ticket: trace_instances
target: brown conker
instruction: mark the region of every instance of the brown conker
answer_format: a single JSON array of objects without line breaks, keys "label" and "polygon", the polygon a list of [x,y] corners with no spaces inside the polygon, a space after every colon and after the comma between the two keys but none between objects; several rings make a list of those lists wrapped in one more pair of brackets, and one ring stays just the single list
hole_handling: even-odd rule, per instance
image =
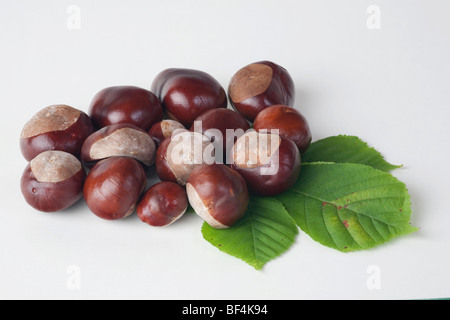
[{"label": "brown conker", "polygon": [[245,213],[247,209],[249,201],[249,196],[247,186],[241,175],[224,164],[213,164],[209,165],[203,165],[199,166],[193,170],[189,178],[186,186],[186,190],[190,204],[197,214],[211,226],[218,229],[228,228],[234,225]]},{"label": "brown conker", "polygon": [[99,161],[89,172],[86,178],[83,190],[83,194],[87,205],[92,212],[97,216],[106,220],[115,220],[122,219],[133,213],[137,203],[146,186],[146,174],[141,164],[133,158],[127,157],[111,157]]},{"label": "brown conker", "polygon": [[306,118],[297,110],[295,108],[283,105],[276,105],[265,108],[257,115],[253,124],[253,128],[257,131],[279,129],[279,135],[291,140],[297,145],[301,154],[303,154],[308,148],[312,139],[311,132]]},{"label": "brown conker", "polygon": [[258,132],[251,130],[239,138],[233,147],[230,167],[237,171],[244,178],[251,193],[263,196],[273,196],[282,193],[294,185],[299,176],[301,165],[300,153],[294,142],[276,134]]},{"label": "brown conker", "polygon": [[272,105],[282,104],[292,106],[295,99],[295,88],[293,80],[287,70],[274,62],[264,60],[247,65],[236,72],[231,78],[228,89],[228,94],[231,105],[248,120],[253,122],[257,114],[265,108]]},{"label": "brown conker", "polygon": [[177,121],[169,119],[165,119],[163,120],[158,122],[153,125],[148,132],[148,134],[152,137],[155,142],[155,143],[158,147],[162,142],[165,139],[171,137],[172,134],[176,131],[185,129],[185,128],[182,124]]},{"label": "brown conker", "polygon": [[183,187],[176,183],[168,181],[161,181],[149,188],[145,193],[137,206],[137,214],[141,221],[152,226],[166,226],[171,224],[182,217],[188,207],[188,201],[185,189]]},{"label": "brown conker", "polygon": [[20,138],[20,148],[25,160],[30,161],[42,152],[50,150],[56,150],[68,152],[79,158],[83,141],[95,130],[90,117],[82,111],[67,105],[51,105],[37,112],[25,125],[22,130]]},{"label": "brown conker", "polygon": [[82,197],[83,184],[86,176],[85,171],[80,162],[76,157],[67,152],[50,150],[42,152],[29,162],[22,175],[21,180],[21,190],[24,197],[28,204],[39,211],[48,212],[56,212],[70,207]]},{"label": "brown conker", "polygon": [[150,135],[142,129],[132,124],[117,124],[113,125],[109,125],[100,129],[89,136],[82,145],[81,159],[90,166],[92,163],[105,158],[116,156],[125,156],[132,157],[139,161],[148,167],[154,164],[156,152],[156,146]]},{"label": "brown conker", "polygon": [[89,113],[95,125],[99,128],[114,124],[129,123],[137,126],[146,131],[156,122],[162,120],[163,116],[163,112],[161,104],[159,100],[153,92],[136,86],[113,86],[102,89],[95,95],[90,104]]}]

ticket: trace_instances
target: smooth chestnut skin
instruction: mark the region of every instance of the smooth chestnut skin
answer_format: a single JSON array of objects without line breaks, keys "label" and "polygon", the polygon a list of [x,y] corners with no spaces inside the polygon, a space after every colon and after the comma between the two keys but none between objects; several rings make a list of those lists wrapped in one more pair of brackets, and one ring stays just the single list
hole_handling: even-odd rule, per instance
[{"label": "smooth chestnut skin", "polygon": [[137,203],[146,186],[146,174],[141,164],[135,159],[128,157],[112,157],[100,161],[91,169],[86,178],[83,190],[83,194],[87,205],[92,212],[100,218],[107,220],[115,220],[122,219],[133,213]]},{"label": "smooth chestnut skin", "polygon": [[153,139],[156,145],[159,146],[162,142],[165,139],[171,136],[176,130],[181,130],[186,128],[183,125],[177,121],[169,119],[165,119],[163,120],[158,122],[153,125],[148,132],[148,133]]},{"label": "smooth chestnut skin", "polygon": [[43,151],[54,150],[65,151],[79,157],[84,140],[95,130],[92,122],[89,116],[82,111],[67,105],[52,105],[42,109],[33,116],[25,125],[22,130],[20,138],[20,148],[25,160],[30,161]]},{"label": "smooth chestnut skin", "polygon": [[214,146],[207,137],[200,133],[186,130],[164,140],[159,147],[157,151],[156,162],[156,172],[162,181],[171,181],[179,184],[185,186],[191,172],[198,166],[205,163],[211,163],[215,162],[214,151]]},{"label": "smooth chestnut skin", "polygon": [[147,190],[137,206],[137,214],[141,221],[150,225],[159,227],[168,226],[183,216],[187,209],[188,205],[187,195],[185,189],[175,182],[163,181],[154,185]]},{"label": "smooth chestnut skin", "polygon": [[259,133],[255,131],[250,131],[238,139],[233,148],[232,153],[233,162],[229,166],[237,171],[244,178],[251,193],[262,196],[273,196],[281,193],[293,186],[298,179],[300,173],[301,163],[301,158],[299,150],[293,141],[275,134],[267,133]]},{"label": "smooth chestnut skin", "polygon": [[278,129],[280,135],[293,141],[297,146],[302,155],[308,148],[312,139],[311,132],[306,118],[296,109],[285,105],[274,105],[276,106],[271,106],[261,111],[257,116],[253,124],[253,128],[257,131],[266,130]]},{"label": "smooth chestnut skin", "polygon": [[208,110],[216,108],[227,108],[227,99],[226,92],[217,80],[210,75],[202,71],[191,69],[175,68],[171,68],[161,71],[155,78],[151,86],[151,91],[155,93],[159,98],[168,117],[181,123],[187,128],[191,126],[193,122],[199,115]]},{"label": "smooth chestnut skin", "polygon": [[23,173],[21,179],[21,191],[28,204],[39,211],[48,212],[56,212],[68,208],[82,198],[83,185],[86,175],[80,161],[74,155],[61,151],[44,151],[30,161]]},{"label": "smooth chestnut skin", "polygon": [[117,156],[127,156],[132,157],[139,161],[146,166],[149,167],[154,164],[156,153],[156,146],[154,141],[148,133],[142,129],[132,124],[117,124],[104,127],[90,135],[83,144],[81,154],[81,159],[89,168],[99,160],[110,157]]},{"label": "smooth chestnut skin", "polygon": [[250,125],[246,119],[239,113],[229,109],[219,108],[221,109],[213,109],[205,112],[196,118],[190,129],[192,131],[200,132],[206,136],[213,142],[216,147],[216,152],[219,152],[218,148],[222,148],[223,159],[226,164],[229,156],[226,152],[231,150],[237,138],[244,134],[248,130],[250,129]]},{"label": "smooth chestnut skin", "polygon": [[151,91],[135,86],[112,86],[99,91],[94,97],[90,104],[89,113],[95,125],[99,128],[114,124],[125,123],[133,124],[141,128],[147,132],[155,122],[163,120],[163,112],[161,104],[158,98]]},{"label": "smooth chestnut skin", "polygon": [[246,183],[240,174],[223,164],[212,164],[210,165],[203,165],[194,169],[189,178],[186,187],[189,202],[196,213],[214,228],[223,229],[233,226],[245,213],[247,209],[249,201],[249,195]]},{"label": "smooth chestnut skin", "polygon": [[248,121],[253,122],[257,114],[267,107],[279,104],[293,106],[295,99],[295,88],[293,80],[287,70],[279,65],[273,62],[265,60],[253,63],[246,66],[236,72],[231,79],[228,89],[228,94],[230,102],[234,109],[241,113]]}]

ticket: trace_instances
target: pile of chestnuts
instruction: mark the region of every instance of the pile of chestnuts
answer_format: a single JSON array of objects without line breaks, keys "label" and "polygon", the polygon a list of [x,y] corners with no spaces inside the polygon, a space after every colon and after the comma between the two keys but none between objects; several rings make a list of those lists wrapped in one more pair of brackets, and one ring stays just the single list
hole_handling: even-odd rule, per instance
[{"label": "pile of chestnuts", "polygon": [[[211,75],[199,70],[174,68],[164,70],[155,77],[149,90],[133,86],[116,86],[103,89],[94,96],[87,113],[67,105],[52,105],[36,113],[24,126],[20,138],[21,151],[28,164],[21,177],[21,191],[28,204],[39,211],[52,212],[64,210],[83,198],[91,211],[98,217],[108,220],[123,219],[136,211],[141,221],[152,226],[166,226],[181,218],[190,205],[198,215],[214,228],[229,228],[245,215],[249,202],[249,195],[270,196],[284,192],[296,182],[300,173],[301,156],[311,144],[311,134],[306,118],[294,107],[295,91],[293,80],[286,69],[270,61],[260,61],[248,65],[237,71],[231,78],[227,92]],[[158,179],[155,184],[148,186],[148,173],[153,165]]]}]

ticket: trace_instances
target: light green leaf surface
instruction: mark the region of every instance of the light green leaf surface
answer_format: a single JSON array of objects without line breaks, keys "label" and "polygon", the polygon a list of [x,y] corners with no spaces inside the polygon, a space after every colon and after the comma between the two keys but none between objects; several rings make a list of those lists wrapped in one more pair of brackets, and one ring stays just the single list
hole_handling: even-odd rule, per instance
[{"label": "light green leaf surface", "polygon": [[343,135],[339,135],[322,139],[312,143],[306,152],[302,156],[302,163],[318,162],[353,163],[366,164],[382,171],[388,172],[394,169],[401,167],[401,165],[395,165],[388,163],[378,151],[368,146],[366,142],[355,136]]},{"label": "light green leaf surface", "polygon": [[294,187],[287,192],[277,197],[285,206],[300,228],[315,240],[324,245],[344,252],[371,248],[399,236],[418,230],[409,224],[411,215],[410,198],[405,185],[390,174],[365,165],[346,163],[312,163],[303,166],[299,180]]},{"label": "light green leaf surface", "polygon": [[295,238],[298,233],[298,227],[280,202],[274,198],[251,197],[248,209],[245,215],[237,224],[230,228],[221,230],[212,228],[205,222],[202,227],[203,238],[222,251],[245,261],[256,269],[260,269],[269,261],[277,257],[287,250],[294,243]]}]

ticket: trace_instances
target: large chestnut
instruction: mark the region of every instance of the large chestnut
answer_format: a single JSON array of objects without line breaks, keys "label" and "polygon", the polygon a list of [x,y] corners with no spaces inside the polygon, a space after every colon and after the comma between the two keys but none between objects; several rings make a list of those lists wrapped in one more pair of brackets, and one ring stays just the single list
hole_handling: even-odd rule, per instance
[{"label": "large chestnut", "polygon": [[237,138],[243,135],[250,127],[250,126],[246,119],[239,113],[229,109],[219,108],[221,109],[213,109],[205,112],[196,118],[190,129],[192,131],[200,132],[209,138],[211,142],[215,145],[216,155],[216,160],[221,160],[221,157],[216,153],[221,152],[226,163],[230,152]]},{"label": "large chestnut", "polygon": [[94,123],[99,128],[113,124],[126,123],[131,123],[141,128],[147,132],[155,122],[163,120],[163,112],[161,104],[158,98],[151,91],[135,86],[111,86],[100,91],[96,94],[91,102],[89,113]]},{"label": "large chestnut", "polygon": [[155,143],[158,147],[162,142],[164,139],[168,138],[177,130],[182,130],[186,128],[183,125],[177,121],[169,119],[163,119],[163,120],[156,123],[152,126],[148,132],[155,142]]},{"label": "large chestnut", "polygon": [[141,221],[152,226],[166,226],[171,224],[183,216],[187,209],[188,205],[188,201],[185,189],[183,187],[176,183],[168,181],[161,181],[149,188],[145,193],[137,206],[137,214]]},{"label": "large chestnut", "polygon": [[24,197],[28,204],[39,211],[48,212],[56,212],[70,207],[82,197],[83,184],[86,175],[80,161],[72,154],[61,151],[44,151],[30,161],[23,173],[21,180],[21,190]]},{"label": "large chestnut", "polygon": [[207,73],[198,70],[178,68],[172,68],[161,71],[155,78],[151,85],[151,89],[159,98],[166,112],[168,117],[181,123],[187,128],[191,126],[193,122],[199,115],[208,110],[216,108],[226,108],[227,104],[227,99],[226,92],[217,80]]},{"label": "large chestnut", "polygon": [[311,132],[306,118],[297,110],[295,108],[283,105],[274,105],[263,110],[257,115],[253,124],[253,127],[256,131],[278,129],[279,131],[279,135],[292,140],[298,147],[301,154],[303,154],[308,148],[312,139]]},{"label": "large chestnut", "polygon": [[198,132],[193,132],[185,130],[164,140],[159,147],[157,151],[156,162],[156,171],[161,180],[176,182],[183,186],[185,186],[190,174],[194,168],[202,164],[206,163],[210,164],[215,162],[215,157],[214,146],[206,136]]},{"label": "large chestnut", "polygon": [[234,145],[231,158],[234,162],[229,165],[244,177],[251,193],[263,196],[271,196],[279,194],[285,191],[294,185],[299,176],[301,165],[300,153],[297,147],[293,141],[280,136],[276,134],[258,132],[251,130],[239,138]]},{"label": "large chestnut", "polygon": [[222,229],[231,227],[244,215],[247,209],[249,201],[249,196],[247,186],[241,175],[224,164],[212,164],[210,165],[203,165],[194,169],[189,178],[186,186],[186,190],[190,204],[197,214],[207,222],[212,228]]},{"label": "large chestnut", "polygon": [[90,117],[82,111],[67,105],[51,105],[37,112],[25,125],[22,130],[20,138],[20,148],[25,160],[30,161],[43,151],[54,150],[65,151],[79,157],[84,140],[95,130]]},{"label": "large chestnut", "polygon": [[293,80],[287,70],[279,65],[270,61],[260,61],[248,65],[237,71],[231,78],[228,89],[228,93],[231,105],[247,119],[252,122],[258,113],[268,106],[280,104],[292,106],[295,99],[295,88]]},{"label": "large chestnut", "polygon": [[128,157],[111,157],[100,161],[91,169],[86,178],[83,190],[83,194],[87,205],[94,214],[99,217],[106,220],[116,220],[124,218],[133,213],[137,203],[146,186],[146,174],[141,164],[135,159]]},{"label": "large chestnut", "polygon": [[151,136],[144,130],[132,124],[116,124],[104,127],[90,135],[85,141],[82,147],[81,158],[88,165],[93,162],[106,158],[116,156],[127,156],[132,157],[139,161],[148,167],[154,164],[156,152],[156,146]]}]

